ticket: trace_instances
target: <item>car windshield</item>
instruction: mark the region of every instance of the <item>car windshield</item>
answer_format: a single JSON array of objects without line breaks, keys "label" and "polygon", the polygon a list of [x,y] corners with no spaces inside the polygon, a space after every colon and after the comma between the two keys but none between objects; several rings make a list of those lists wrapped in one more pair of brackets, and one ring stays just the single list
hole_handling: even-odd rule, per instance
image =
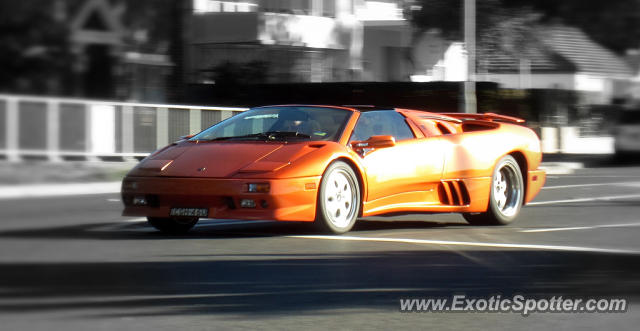
[{"label": "car windshield", "polygon": [[264,107],[251,109],[217,124],[205,130],[191,138],[192,141],[215,140],[329,140],[334,141],[338,139],[341,132],[351,114],[348,110],[333,108],[294,106],[286,106],[282,107]]}]

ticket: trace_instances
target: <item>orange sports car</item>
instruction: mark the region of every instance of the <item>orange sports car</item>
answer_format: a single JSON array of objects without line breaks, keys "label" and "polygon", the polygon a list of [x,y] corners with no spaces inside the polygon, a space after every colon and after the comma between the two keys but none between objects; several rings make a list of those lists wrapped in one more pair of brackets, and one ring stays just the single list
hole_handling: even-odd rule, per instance
[{"label": "orange sports car", "polygon": [[140,162],[123,180],[122,193],[125,216],[146,216],[151,226],[168,233],[183,233],[193,227],[200,218],[293,221],[313,222],[326,231],[341,233],[349,231],[359,217],[396,213],[460,213],[472,224],[508,224],[516,218],[522,206],[534,198],[545,182],[545,171],[538,169],[541,161],[540,141],[533,131],[521,125],[521,119],[494,114],[433,113],[415,110],[303,105],[284,105],[254,108],[212,126],[201,132],[158,150]]}]

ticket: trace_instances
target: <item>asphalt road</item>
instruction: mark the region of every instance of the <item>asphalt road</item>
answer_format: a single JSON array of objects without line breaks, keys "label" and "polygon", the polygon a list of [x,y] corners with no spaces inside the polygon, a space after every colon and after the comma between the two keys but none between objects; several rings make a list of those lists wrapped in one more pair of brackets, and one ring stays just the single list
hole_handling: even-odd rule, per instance
[{"label": "asphalt road", "polygon": [[[379,217],[361,220],[353,231],[344,236],[320,236],[305,224],[203,220],[188,236],[168,237],[150,229],[142,219],[120,217],[121,205],[118,195],[99,195],[0,201],[0,330],[62,330],[175,329],[190,330],[235,328],[258,329],[386,329],[402,327],[438,329],[638,329],[640,295],[640,166],[580,169],[575,174],[551,176],[539,197],[522,211],[520,218],[512,225],[501,227],[468,226],[459,215],[412,215],[389,218]],[[526,317],[516,313],[400,313],[400,298],[450,297],[453,293],[482,298],[497,293],[504,297],[516,294],[544,297],[622,297],[631,300],[627,313],[534,313]]]}]

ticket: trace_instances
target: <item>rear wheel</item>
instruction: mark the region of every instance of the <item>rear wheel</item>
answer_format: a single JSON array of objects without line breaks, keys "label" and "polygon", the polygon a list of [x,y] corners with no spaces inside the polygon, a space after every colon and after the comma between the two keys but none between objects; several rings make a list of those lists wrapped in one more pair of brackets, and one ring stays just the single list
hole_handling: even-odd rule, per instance
[{"label": "rear wheel", "polygon": [[479,225],[505,225],[511,223],[518,215],[522,206],[524,197],[524,187],[522,174],[518,164],[512,156],[507,155],[498,162],[493,172],[488,209],[485,213],[466,213],[462,215],[470,224]]},{"label": "rear wheel", "polygon": [[316,217],[315,223],[321,230],[340,234],[349,231],[354,225],[359,213],[360,203],[360,189],[356,175],[349,165],[340,161],[331,164],[325,172],[322,178],[318,195]]},{"label": "rear wheel", "polygon": [[152,217],[148,217],[147,219],[150,225],[164,233],[169,234],[183,234],[187,232],[196,225],[195,224],[200,220],[196,217],[174,217],[164,218]]}]

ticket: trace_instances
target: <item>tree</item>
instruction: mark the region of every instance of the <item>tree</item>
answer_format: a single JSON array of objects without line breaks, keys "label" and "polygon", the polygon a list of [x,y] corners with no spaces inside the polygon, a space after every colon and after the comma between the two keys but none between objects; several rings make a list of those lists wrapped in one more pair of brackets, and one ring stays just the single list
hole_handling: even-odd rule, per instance
[{"label": "tree", "polygon": [[537,27],[542,15],[530,8],[516,8],[503,10],[500,16],[496,16],[494,24],[488,27],[481,32],[479,57],[488,57],[490,52],[500,52],[510,57],[518,60],[518,71],[520,75],[520,88],[529,88],[523,79],[531,73],[531,62],[532,58],[542,51],[542,44],[538,39]]},{"label": "tree", "polygon": [[[463,40],[462,27],[463,0],[417,0],[413,5],[409,5],[405,10],[409,15],[411,22],[421,31],[425,31],[431,29],[438,29],[445,38],[453,40]],[[485,31],[495,26],[505,15],[505,10],[500,0],[478,0],[476,4],[476,19],[477,31],[479,36]]]},{"label": "tree", "polygon": [[[529,66],[531,57],[540,50],[536,32],[536,27],[543,15],[527,6],[515,7],[508,7],[503,4],[503,0],[478,0],[476,4],[476,26],[477,40],[476,47],[479,63],[491,53],[501,53],[519,60],[519,70],[523,75],[530,71]],[[418,27],[418,34],[425,30],[434,29],[439,30],[444,38],[451,40],[463,40],[462,27],[463,0],[420,0],[419,10],[411,12],[411,19],[414,25]]]},{"label": "tree", "polygon": [[574,0],[503,0],[507,6],[512,7],[530,6],[543,14],[542,21],[553,21],[558,20],[568,25],[578,27],[598,43],[620,54],[631,48],[640,48],[640,1],[634,0],[596,1]]},{"label": "tree", "polygon": [[48,94],[59,93],[64,89],[63,79],[71,64],[71,56],[68,50],[68,34],[66,22],[57,21],[53,12],[53,3],[34,0],[23,0],[19,1],[0,1],[0,62],[2,66],[0,73],[0,90],[8,92]]},{"label": "tree", "polygon": [[[504,22],[509,21],[522,27],[532,29],[531,24],[559,21],[567,25],[578,27],[598,43],[620,54],[629,49],[640,49],[640,1],[634,0],[601,1],[567,0],[477,0],[477,17],[478,45],[482,47],[481,42],[491,42],[485,38],[493,39],[496,31],[510,33]],[[453,40],[461,40],[462,14],[462,0],[417,0],[406,5],[409,16],[415,26],[423,30],[434,28],[441,30],[444,37]],[[411,7],[421,9],[417,10],[410,10]]]}]

